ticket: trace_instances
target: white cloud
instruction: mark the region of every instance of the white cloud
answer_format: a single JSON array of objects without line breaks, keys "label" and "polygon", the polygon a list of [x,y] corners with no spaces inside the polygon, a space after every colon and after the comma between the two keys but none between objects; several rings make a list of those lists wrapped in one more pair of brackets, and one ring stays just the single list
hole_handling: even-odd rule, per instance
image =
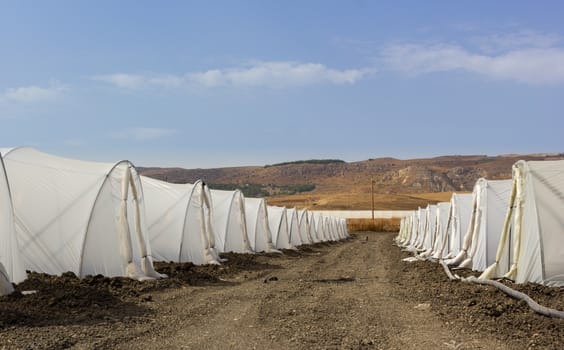
[{"label": "white cloud", "polygon": [[184,82],[184,81],[183,77],[176,76],[172,75],[163,75],[161,76],[156,76],[146,80],[147,83],[152,85],[166,87],[176,87],[181,86]]},{"label": "white cloud", "polygon": [[297,86],[326,83],[333,84],[353,84],[359,80],[367,76],[371,71],[358,69],[338,70],[329,68],[322,64],[308,63],[284,62],[259,62],[249,67],[220,70],[210,70],[205,72],[189,74],[187,76],[188,81],[194,82],[206,86],[261,86],[274,87]]},{"label": "white cloud", "polygon": [[284,62],[258,62],[247,66],[235,68],[215,69],[199,72],[193,72],[178,76],[172,75],[143,75],[119,73],[115,74],[96,76],[91,79],[109,83],[121,88],[133,89],[152,86],[161,87],[196,86],[211,87],[225,86],[244,87],[277,87],[300,86],[316,84],[353,84],[375,72],[369,69],[356,69],[340,70],[329,68],[322,64],[312,63]]},{"label": "white cloud", "polygon": [[466,71],[482,75],[493,79],[510,80],[536,85],[564,84],[564,48],[556,47],[537,47],[512,49],[496,55],[472,52],[458,45],[446,44],[430,45],[405,44],[389,46],[382,51],[382,58],[385,64],[391,69],[413,74],[458,70]]},{"label": "white cloud", "polygon": [[140,75],[117,73],[118,74],[105,75],[101,75],[92,77],[93,80],[101,81],[104,82],[109,83],[118,87],[132,89],[139,88],[146,84],[146,79],[144,76]]},{"label": "white cloud", "polygon": [[493,54],[520,49],[543,48],[550,48],[560,43],[562,39],[558,34],[543,33],[527,30],[511,33],[495,34],[483,37],[473,37],[470,41],[475,43],[483,52]]},{"label": "white cloud", "polygon": [[147,141],[159,139],[169,136],[177,132],[173,129],[159,128],[135,127],[137,128],[130,128],[120,132],[112,133],[111,136],[118,139],[132,139],[140,141]]},{"label": "white cloud", "polygon": [[0,94],[0,99],[17,102],[30,103],[34,102],[51,100],[56,99],[62,96],[65,91],[67,91],[67,88],[58,84],[54,84],[48,87],[31,86],[14,88],[10,88],[5,91],[1,96]]}]

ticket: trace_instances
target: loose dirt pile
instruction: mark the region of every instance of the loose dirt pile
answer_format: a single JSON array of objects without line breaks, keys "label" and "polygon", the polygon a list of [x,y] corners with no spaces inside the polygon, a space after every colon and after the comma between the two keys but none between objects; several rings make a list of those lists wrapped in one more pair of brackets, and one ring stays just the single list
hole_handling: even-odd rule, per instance
[{"label": "loose dirt pile", "polygon": [[[564,322],[533,314],[526,305],[511,299],[491,287],[449,281],[439,265],[427,262],[406,263],[400,260],[409,255],[391,244],[394,234],[376,233],[360,233],[353,239],[339,243],[314,245],[281,254],[262,254],[252,255],[226,254],[227,262],[219,266],[195,266],[191,264],[157,263],[156,269],[171,276],[164,280],[139,282],[124,278],[107,278],[97,275],[78,280],[72,273],[56,276],[31,273],[25,282],[17,286],[17,291],[36,290],[31,296],[18,293],[0,298],[0,349],[139,349],[227,349],[499,349],[559,349],[564,340]],[[564,309],[564,289],[526,285],[518,287],[544,305]]]},{"label": "loose dirt pile", "polygon": [[[431,310],[448,322],[449,326],[461,333],[474,333],[501,340],[511,345],[510,348],[528,349],[532,348],[553,349],[561,349],[564,345],[564,320],[553,319],[535,314],[524,301],[518,301],[492,287],[473,284],[465,282],[448,280],[442,268],[439,264],[422,261],[400,264],[392,280],[398,287],[394,292],[401,298],[407,298],[431,305]],[[528,295],[543,306],[564,310],[564,288],[547,287],[535,284],[515,284],[508,281],[502,281],[507,285]],[[456,272],[465,276],[478,274],[462,270]],[[402,251],[397,258],[402,258],[412,255]]]}]

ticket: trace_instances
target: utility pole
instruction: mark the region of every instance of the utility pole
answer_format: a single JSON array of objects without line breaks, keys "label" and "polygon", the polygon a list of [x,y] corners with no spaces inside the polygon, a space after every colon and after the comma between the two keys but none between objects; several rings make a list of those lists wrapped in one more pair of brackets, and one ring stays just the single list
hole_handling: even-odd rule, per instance
[{"label": "utility pole", "polygon": [[372,218],[373,222],[375,220],[374,215],[374,188],[375,182],[373,178],[371,178],[371,194],[372,212]]}]

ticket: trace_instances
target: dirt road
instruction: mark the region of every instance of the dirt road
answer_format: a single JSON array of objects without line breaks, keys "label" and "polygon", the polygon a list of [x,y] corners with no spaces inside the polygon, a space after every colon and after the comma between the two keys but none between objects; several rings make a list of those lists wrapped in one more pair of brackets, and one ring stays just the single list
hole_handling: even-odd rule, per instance
[{"label": "dirt road", "polygon": [[[443,322],[431,313],[414,309],[414,304],[397,299],[391,292],[394,286],[389,277],[391,265],[399,262],[384,260],[385,250],[393,249],[390,235],[370,235],[368,241],[357,240],[352,242],[303,252],[299,256],[267,259],[272,266],[263,270],[244,273],[228,279],[235,284],[229,287],[207,287],[187,293],[181,290],[164,293],[157,300],[164,305],[167,313],[180,313],[188,316],[163,330],[171,337],[151,337],[140,341],[152,348],[182,347],[194,349],[220,349],[231,348],[240,349],[383,348],[410,349],[433,348],[445,348],[445,344],[454,341],[466,342],[471,339],[455,337],[445,326]],[[133,346],[124,344],[125,349]]]},{"label": "dirt road", "polygon": [[[477,291],[496,307],[508,299],[488,287],[466,286],[449,282],[433,264],[412,265],[399,261],[407,255],[392,245],[393,234],[379,233],[364,233],[343,243],[318,245],[282,255],[231,256],[231,261],[222,267],[204,267],[188,279],[175,279],[174,275],[183,273],[177,265],[164,270],[172,275],[168,282],[158,282],[146,289],[125,288],[126,282],[115,287],[110,279],[105,279],[112,298],[91,302],[93,295],[74,292],[53,305],[51,321],[44,322],[41,314],[32,314],[29,303],[20,311],[8,307],[9,302],[20,304],[29,296],[0,299],[0,349],[22,348],[133,349],[145,348],[150,349],[503,349],[526,348],[537,345],[511,336],[515,329],[505,329],[497,334],[493,330],[499,322],[496,315],[488,315],[489,304],[478,299],[475,313],[461,318],[459,309],[453,309],[454,316],[448,312],[450,305],[466,296],[456,296],[456,290],[461,287],[473,295]],[[532,322],[543,319],[530,313],[525,306],[515,303],[514,313],[522,314]],[[522,325],[522,339],[538,337],[541,331]],[[548,348],[561,343],[562,338],[556,338],[540,347]],[[483,314],[483,327],[477,327],[472,323],[480,318],[476,314]],[[103,282],[77,280],[80,286]],[[558,320],[541,326],[562,327]],[[461,307],[470,308],[468,300],[461,300]],[[50,309],[46,305],[42,312],[48,314]],[[64,315],[56,316],[57,311],[64,310]],[[5,315],[15,315],[11,319],[1,318]],[[429,285],[423,286],[427,278]]]}]

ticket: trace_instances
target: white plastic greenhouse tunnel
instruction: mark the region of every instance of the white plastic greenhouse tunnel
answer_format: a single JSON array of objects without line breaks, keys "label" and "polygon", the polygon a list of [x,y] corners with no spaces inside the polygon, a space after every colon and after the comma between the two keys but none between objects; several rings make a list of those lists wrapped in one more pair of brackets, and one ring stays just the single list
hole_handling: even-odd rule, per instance
[{"label": "white plastic greenhouse tunnel", "polygon": [[437,210],[437,206],[433,204],[429,204],[425,211],[426,216],[425,225],[422,242],[422,249],[428,254],[430,254],[432,249],[435,238],[436,231],[435,230]]},{"label": "white plastic greenhouse tunnel", "polygon": [[453,258],[462,250],[464,235],[469,227],[472,209],[472,194],[462,194],[454,193],[451,198],[450,205],[450,209],[447,230],[448,234],[446,235],[447,239],[443,241],[439,250],[439,254],[441,254],[447,259]]},{"label": "white plastic greenhouse tunnel", "polygon": [[14,290],[12,283],[10,280],[10,275],[9,277],[8,273],[2,264],[0,262],[0,296],[8,295],[12,293]]},{"label": "white plastic greenhouse tunnel", "polygon": [[332,217],[328,216],[325,216],[324,219],[324,223],[326,232],[328,232],[329,237],[329,241],[336,241],[337,239],[335,235],[334,229],[332,225]]},{"label": "white plastic greenhouse tunnel", "polygon": [[421,210],[419,209],[414,212],[413,218],[412,229],[412,233],[409,241],[407,244],[408,247],[414,247],[417,240],[420,232],[419,231],[421,215]]},{"label": "white plastic greenhouse tunnel", "polygon": [[339,241],[343,238],[339,229],[339,220],[337,220],[337,218],[332,216],[331,219],[331,227],[333,231],[333,234],[335,238],[335,241]]},{"label": "white plastic greenhouse tunnel", "polygon": [[509,201],[508,210],[505,217],[495,261],[491,266],[486,269],[480,278],[491,278],[504,276],[518,283],[532,282],[552,286],[564,286],[564,256],[562,248],[564,220],[564,161],[519,161],[513,165],[512,189]]},{"label": "white plastic greenhouse tunnel", "polygon": [[[491,278],[506,278],[518,283],[534,283],[559,287],[564,286],[564,256],[561,252],[562,230],[564,223],[564,161],[519,161],[512,166],[513,180],[487,180],[482,178],[477,181],[471,194],[472,200],[468,201],[467,195],[453,195],[449,204],[438,203],[435,210],[429,210],[432,206],[427,207],[427,230],[435,212],[435,236],[433,249],[417,256],[403,259],[405,261],[417,261],[428,256],[430,251],[432,260],[438,259],[449,279],[493,286],[511,297],[524,302],[535,312],[548,317],[564,318],[564,312],[541,305],[527,295]],[[395,240],[398,245],[410,250],[411,242],[419,242],[428,232],[421,232],[421,209],[401,219],[400,233]],[[461,277],[451,272],[449,265],[483,272],[478,279],[473,276]],[[447,207],[449,214],[445,225],[444,216]],[[428,246],[428,240],[424,238],[423,248]],[[457,244],[459,252],[453,257]],[[448,248],[448,256],[443,255]],[[467,216],[469,223],[464,223]],[[417,249],[411,250],[417,254]]]},{"label": "white plastic greenhouse tunnel", "polygon": [[442,202],[435,205],[429,205],[424,209],[420,208],[403,218],[401,222],[400,231],[395,241],[401,246],[412,252],[417,253],[422,257],[431,257],[435,259],[450,259],[455,258],[463,248],[465,234],[470,226],[472,210],[473,194],[460,194],[454,193],[451,198],[450,202]]},{"label": "white plastic greenhouse tunnel", "polygon": [[336,232],[337,235],[339,240],[341,240],[345,238],[342,230],[341,221],[340,219],[335,217],[334,219],[334,223]]},{"label": "white plastic greenhouse tunnel", "polygon": [[344,239],[348,238],[348,234],[346,230],[346,220],[345,220],[341,218],[336,218],[338,233],[339,231],[339,236],[341,240]]},{"label": "white plastic greenhouse tunnel", "polygon": [[248,236],[245,211],[245,198],[240,190],[229,191],[209,189],[211,196],[213,225],[213,229],[217,249],[221,252],[252,253],[252,251]]},{"label": "white plastic greenhouse tunnel", "polygon": [[316,211],[315,220],[317,234],[321,242],[325,242],[329,240],[328,239],[324,226],[323,221],[324,223],[324,217],[321,213],[317,212]]},{"label": "white plastic greenhouse tunnel", "polygon": [[338,241],[342,238],[339,235],[339,234],[337,226],[337,219],[334,217],[329,217],[329,222],[330,228],[332,232],[333,237],[333,241]]},{"label": "white plastic greenhouse tunnel", "polygon": [[350,235],[348,231],[347,222],[347,220],[343,218],[340,219],[342,234],[343,238],[345,238],[345,239],[350,237]]},{"label": "white plastic greenhouse tunnel", "polygon": [[420,255],[425,255],[429,254],[432,247],[432,240],[435,234],[434,230],[436,210],[436,205],[428,205],[420,214],[424,216],[420,222],[420,229],[422,230],[420,234],[420,239],[418,247],[418,251],[421,252]]},{"label": "white plastic greenhouse tunnel", "polygon": [[343,229],[342,220],[339,218],[335,218],[336,223],[336,227],[338,234],[340,240],[342,240],[346,237]]},{"label": "white plastic greenhouse tunnel", "polygon": [[419,208],[418,211],[418,226],[417,230],[418,232],[417,239],[415,242],[414,246],[417,250],[421,251],[424,250],[423,246],[425,235],[425,231],[427,224],[427,219],[428,217],[426,208]]},{"label": "white plastic greenhouse tunnel", "polygon": [[400,220],[400,229],[395,239],[396,244],[401,247],[405,247],[411,236],[411,228],[413,217],[413,213],[409,213],[411,214],[407,215]]},{"label": "white plastic greenhouse tunnel", "polygon": [[464,236],[470,224],[472,209],[472,203],[473,199],[472,194],[466,193],[465,194],[453,193],[451,200],[451,218],[450,220],[452,241],[450,241],[449,252],[449,256],[452,257],[456,256],[462,248],[463,244]]},{"label": "white plastic greenhouse tunnel", "polygon": [[23,281],[27,277],[24,266],[20,257],[20,251],[16,237],[15,226],[15,221],[10,190],[2,158],[0,155],[0,249],[0,295],[10,294],[13,290],[11,283],[18,283]]},{"label": "white plastic greenhouse tunnel", "polygon": [[58,157],[27,147],[2,149],[7,177],[9,181],[16,224],[15,229],[24,269],[56,275],[70,271],[81,277],[88,275],[125,276],[137,279],[159,278],[164,276],[154,271],[144,216],[144,200],[140,179],[133,165],[127,161],[112,163],[89,162]]},{"label": "white plastic greenhouse tunnel", "polygon": [[476,182],[473,192],[473,199],[470,223],[463,241],[463,246],[457,257],[446,263],[463,268],[470,268],[477,271],[484,271],[491,264],[495,262],[496,251],[498,246],[505,216],[508,209],[512,184],[512,180],[488,180],[481,178]]},{"label": "white plastic greenhouse tunnel", "polygon": [[407,241],[405,242],[405,246],[409,248],[410,247],[412,247],[416,239],[418,234],[419,220],[419,211],[417,210],[415,211],[414,211],[411,217],[410,226],[410,232]]},{"label": "white plastic greenhouse tunnel", "polygon": [[419,209],[414,211],[412,215],[410,223],[411,225],[411,231],[407,240],[405,243],[405,247],[410,250],[414,250],[419,238],[420,232],[419,227],[420,229],[420,224],[422,212],[420,207]]},{"label": "white plastic greenhouse tunnel", "polygon": [[275,248],[280,249],[293,249],[294,247],[290,241],[287,216],[287,211],[285,207],[271,206],[267,206],[268,210],[268,217],[270,230],[272,234],[272,240]]},{"label": "white plastic greenhouse tunnel", "polygon": [[218,264],[220,260],[215,245],[211,215],[210,201],[202,181],[197,181],[193,184],[174,184],[142,176],[141,177],[147,203],[146,209],[147,223],[151,245],[155,259],[160,261],[191,262],[198,265],[209,264]]},{"label": "white plastic greenhouse tunnel", "polygon": [[299,230],[302,244],[309,244],[313,243],[313,241],[310,235],[310,227],[309,223],[308,212],[306,209],[302,209],[297,211],[298,219]]},{"label": "white plastic greenhouse tunnel", "polygon": [[332,233],[333,241],[337,241],[340,240],[339,232],[338,231],[337,226],[337,222],[336,218],[331,216],[330,218],[329,216],[329,226]]},{"label": "white plastic greenhouse tunnel", "polygon": [[286,219],[287,217],[289,235],[292,246],[296,247],[303,244],[301,237],[299,224],[298,217],[298,212],[296,208],[288,208],[286,211]]},{"label": "white plastic greenhouse tunnel", "polygon": [[335,236],[333,235],[333,231],[331,227],[331,218],[328,216],[323,216],[323,231],[324,231],[328,241],[335,241]]},{"label": "white plastic greenhouse tunnel", "polygon": [[329,237],[328,233],[325,227],[325,217],[321,213],[317,212],[315,214],[315,220],[317,236],[318,236],[321,242],[326,242],[330,240]]},{"label": "white plastic greenhouse tunnel", "polygon": [[405,237],[406,227],[407,229],[407,223],[408,217],[406,216],[407,217],[402,217],[400,220],[400,229],[397,236],[394,239],[395,243],[401,246]]},{"label": "white plastic greenhouse tunnel", "polygon": [[309,233],[312,240],[315,243],[321,242],[321,240],[318,235],[318,233],[316,227],[316,220],[315,218],[316,216],[313,211],[307,211],[308,219]]},{"label": "white plastic greenhouse tunnel", "polygon": [[450,209],[450,202],[441,202],[437,204],[437,209],[435,219],[435,240],[433,244],[433,249],[430,255],[436,259],[442,259],[446,254],[446,250],[443,252],[440,251],[442,247],[441,246],[443,242],[447,241],[447,237],[448,231],[447,232]]},{"label": "white plastic greenhouse tunnel", "polygon": [[272,234],[269,226],[268,211],[266,203],[263,198],[245,198],[245,209],[247,232],[251,249],[255,252],[274,252],[276,251],[273,245]]}]

